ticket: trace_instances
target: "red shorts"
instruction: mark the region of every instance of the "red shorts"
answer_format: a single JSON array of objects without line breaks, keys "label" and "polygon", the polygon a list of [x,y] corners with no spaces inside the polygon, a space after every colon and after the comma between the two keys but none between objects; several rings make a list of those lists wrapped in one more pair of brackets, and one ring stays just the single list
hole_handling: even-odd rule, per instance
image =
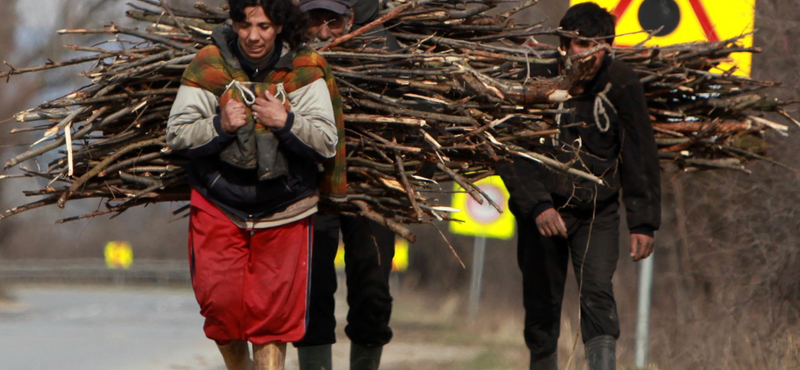
[{"label": "red shorts", "polygon": [[238,228],[216,207],[198,193],[192,192],[189,238],[189,254],[193,288],[205,320],[204,329],[206,336],[223,346],[236,338],[258,344],[273,342],[296,342],[305,335],[310,267],[308,263],[312,245],[313,225],[311,217],[274,228],[246,230]]}]

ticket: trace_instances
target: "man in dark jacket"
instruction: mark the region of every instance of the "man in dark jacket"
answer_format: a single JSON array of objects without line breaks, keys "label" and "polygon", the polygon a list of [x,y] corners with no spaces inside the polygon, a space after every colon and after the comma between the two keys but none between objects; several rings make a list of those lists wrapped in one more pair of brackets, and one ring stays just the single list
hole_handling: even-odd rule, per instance
[{"label": "man in dark jacket", "polygon": [[[334,294],[337,288],[337,280],[334,264],[341,230],[344,246],[348,309],[346,332],[351,341],[350,368],[354,370],[378,369],[383,347],[392,339],[392,331],[389,325],[392,306],[392,297],[389,290],[389,280],[394,252],[394,233],[386,228],[361,216],[320,213],[315,217],[314,230],[314,253],[312,257],[312,270],[308,327],[304,338],[297,343],[300,370],[330,370],[332,361],[332,344],[336,342],[334,309],[335,305]],[[347,34],[353,27],[356,16],[348,0],[300,0],[299,7],[309,18],[308,37],[313,41],[329,41]],[[384,29],[380,38],[384,45],[372,44],[373,48],[384,46],[392,51],[399,48],[396,39]],[[377,15],[378,1],[360,0],[361,3],[373,3]]]},{"label": "man in dark jacket", "polygon": [[[634,71],[602,49],[593,54],[596,59],[590,79],[582,83],[582,93],[563,104],[562,108],[572,110],[556,118],[561,133],[552,141],[555,158],[603,179],[604,186],[557,171],[523,158],[497,168],[511,193],[510,208],[518,221],[518,262],[523,274],[523,294],[526,313],[524,335],[531,354],[530,369],[557,370],[556,355],[563,295],[570,256],[581,293],[581,329],[590,370],[615,370],[615,342],[621,333],[611,281],[619,255],[619,194],[621,190],[631,236],[630,255],[635,262],[652,254],[655,232],[660,225],[660,171],[653,131],[649,118],[643,89]],[[613,43],[615,24],[613,16],[592,2],[571,7],[560,22],[562,29],[578,31],[579,38],[561,38],[561,48],[569,57],[589,51],[603,43]]]}]

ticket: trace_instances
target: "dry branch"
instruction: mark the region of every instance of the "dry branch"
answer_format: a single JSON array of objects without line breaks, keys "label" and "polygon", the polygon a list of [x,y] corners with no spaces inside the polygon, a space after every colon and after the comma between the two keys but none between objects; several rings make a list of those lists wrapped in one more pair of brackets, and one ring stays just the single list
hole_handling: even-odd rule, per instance
[{"label": "dry branch", "polygon": [[[533,160],[559,171],[603,185],[601,178],[550,158],[561,128],[555,125],[555,115],[567,112],[553,105],[580,92],[576,85],[585,78],[593,61],[591,53],[566,59],[546,45],[518,45],[528,36],[557,34],[576,38],[576,34],[535,25],[515,25],[510,14],[534,4],[531,0],[504,14],[489,13],[503,0],[477,0],[466,3],[443,0],[422,0],[414,2],[391,2],[380,18],[363,28],[321,47],[321,54],[331,63],[344,99],[348,174],[348,201],[323,200],[323,205],[334,205],[339,212],[360,213],[412,241],[415,236],[401,224],[446,219],[446,210],[420,194],[447,191],[437,187],[440,181],[455,181],[480,203],[485,200],[501,211],[473,182],[492,174],[496,161]],[[45,131],[40,144],[6,162],[5,169],[63,148],[67,141],[65,130],[71,132],[71,155],[61,155],[41,172],[0,176],[0,180],[22,176],[42,177],[68,186],[24,192],[46,198],[8,211],[0,219],[31,209],[56,204],[62,208],[70,198],[106,197],[108,210],[117,214],[135,206],[156,202],[187,200],[186,159],[175,156],[165,145],[166,120],[185,68],[200,48],[211,43],[209,30],[228,19],[224,10],[199,3],[189,10],[166,7],[163,1],[139,0],[148,6],[132,5],[126,16],[155,24],[144,32],[111,25],[106,28],[62,30],[58,34],[125,34],[145,41],[127,50],[109,50],[94,46],[67,46],[92,55],[33,67],[15,68],[0,74],[0,78],[89,62],[94,65],[83,73],[92,83],[72,93],[15,115],[16,122],[37,123],[31,127],[15,128],[11,132]],[[767,160],[763,135],[769,130],[785,134],[787,127],[762,115],[770,111],[800,126],[784,109],[787,104],[764,96],[764,89],[778,84],[712,71],[733,52],[757,52],[739,47],[734,39],[711,43],[696,43],[657,48],[635,47],[615,50],[616,57],[632,65],[644,86],[662,160],[675,163],[686,169],[731,169],[743,172],[746,160]],[[382,24],[404,44],[403,49],[390,52],[374,48],[370,30]],[[560,63],[560,75],[551,79],[529,76],[531,66]],[[68,221],[108,213],[96,212],[63,220]]]}]

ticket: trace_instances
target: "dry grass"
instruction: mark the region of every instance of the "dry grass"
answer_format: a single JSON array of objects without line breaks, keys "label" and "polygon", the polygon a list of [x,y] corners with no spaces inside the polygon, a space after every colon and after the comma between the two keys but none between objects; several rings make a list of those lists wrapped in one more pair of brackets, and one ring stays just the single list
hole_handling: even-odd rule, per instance
[{"label": "dry grass", "polygon": [[[764,163],[750,165],[751,176],[729,172],[713,172],[689,174],[665,173],[663,184],[664,224],[657,238],[656,271],[651,319],[649,368],[665,369],[800,369],[800,194],[797,190],[800,178],[797,173]],[[765,50],[754,58],[754,78],[783,81],[783,87],[770,92],[788,100],[800,100],[800,16],[800,2],[785,0],[758,0],[757,5],[755,44]],[[485,277],[486,299],[495,309],[482,313],[483,321],[472,326],[483,337],[517,351],[513,357],[502,357],[509,368],[524,368],[524,351],[519,279],[514,242],[492,242],[489,247]],[[617,349],[620,367],[632,367],[636,308],[637,265],[626,259],[624,240],[614,283],[623,330]],[[567,287],[559,349],[561,367],[572,353],[576,330],[577,293],[571,277]],[[799,169],[800,128],[792,127],[789,138],[770,136],[770,156]],[[467,285],[468,273],[457,274],[446,268],[440,276],[449,290],[454,286]],[[470,240],[456,237],[451,240],[469,265]],[[439,266],[448,264],[446,253],[429,251],[440,247],[427,245],[426,255],[446,262],[430,262]],[[572,369],[584,369],[583,352],[579,340]],[[437,289],[443,281],[433,277],[428,280],[428,289]],[[792,107],[793,115],[800,115],[799,107]]]}]

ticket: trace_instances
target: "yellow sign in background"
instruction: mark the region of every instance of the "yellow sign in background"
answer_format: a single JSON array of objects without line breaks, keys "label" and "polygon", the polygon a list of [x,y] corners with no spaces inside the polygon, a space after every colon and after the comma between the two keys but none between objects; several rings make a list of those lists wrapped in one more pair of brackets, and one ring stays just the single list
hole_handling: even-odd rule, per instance
[{"label": "yellow sign in background", "polygon": [[479,204],[458,185],[454,183],[454,192],[451,207],[463,210],[457,213],[453,217],[465,222],[449,222],[449,228],[451,233],[469,236],[481,236],[489,238],[508,239],[514,237],[515,227],[515,220],[508,208],[509,193],[499,176],[491,176],[474,183],[501,207],[504,213],[500,213],[485,200],[483,205]]},{"label": "yellow sign in background", "polygon": [[[572,0],[571,5],[587,2],[593,2],[606,9],[617,17],[616,35],[620,35],[644,30],[642,23],[649,24],[644,19],[648,17],[652,19],[662,19],[668,24],[662,32],[669,33],[654,37],[645,43],[646,46],[662,46],[701,41],[721,41],[752,32],[754,28],[755,0]],[[751,72],[752,57],[751,53],[735,53],[731,55],[733,62],[719,65],[721,70],[728,70],[736,66],[736,75],[749,76]],[[647,39],[647,33],[639,33],[634,35],[620,36],[615,41],[616,45],[627,46],[639,44]],[[739,44],[744,47],[753,47],[753,36],[749,35],[739,40]],[[675,15],[680,16],[677,25],[673,27],[669,24]]]},{"label": "yellow sign in background", "polygon": [[392,271],[398,271],[402,272],[407,270],[409,265],[409,246],[408,241],[403,238],[396,238],[395,249],[395,254],[393,258],[392,265]]},{"label": "yellow sign in background", "polygon": [[105,245],[104,253],[106,264],[109,269],[129,269],[133,262],[133,252],[130,243],[123,241],[110,241]]},{"label": "yellow sign in background", "polygon": [[[404,238],[395,238],[395,253],[392,262],[392,271],[404,272],[408,269],[409,263],[409,244]],[[335,270],[341,271],[345,269],[344,244],[340,241],[334,262]]]}]

